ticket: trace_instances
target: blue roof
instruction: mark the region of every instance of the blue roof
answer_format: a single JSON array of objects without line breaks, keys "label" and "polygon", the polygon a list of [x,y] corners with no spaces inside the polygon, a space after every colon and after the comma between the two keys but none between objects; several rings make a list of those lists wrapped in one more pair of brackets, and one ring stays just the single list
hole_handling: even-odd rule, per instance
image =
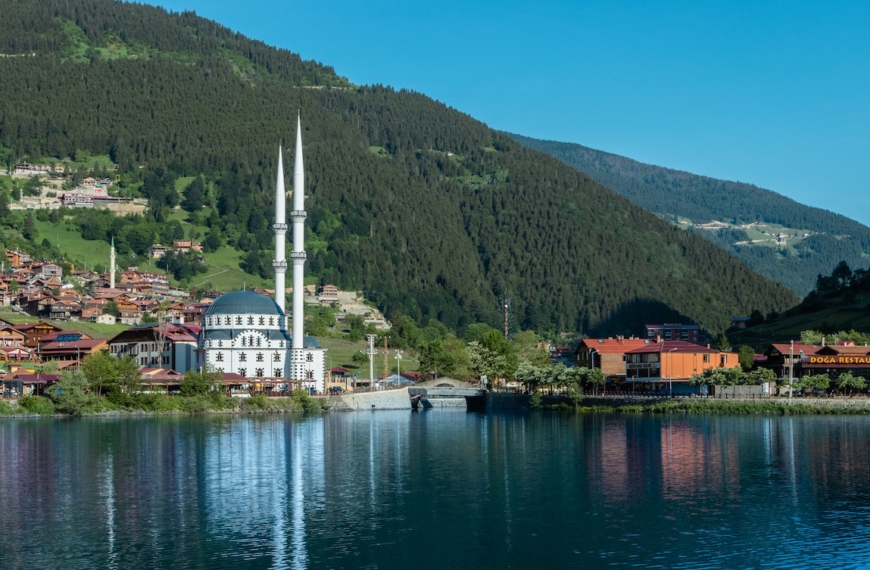
[{"label": "blue roof", "polygon": [[273,299],[252,291],[235,291],[223,295],[217,298],[209,307],[204,314],[208,316],[219,314],[251,314],[274,315],[282,316],[285,314]]}]

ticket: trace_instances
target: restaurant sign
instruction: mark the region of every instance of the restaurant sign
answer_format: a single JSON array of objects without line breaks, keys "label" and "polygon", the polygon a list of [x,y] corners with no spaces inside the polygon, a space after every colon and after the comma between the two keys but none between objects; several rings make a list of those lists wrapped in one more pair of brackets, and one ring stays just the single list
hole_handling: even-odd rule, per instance
[{"label": "restaurant sign", "polygon": [[809,356],[809,364],[863,364],[870,365],[870,355],[864,356]]}]

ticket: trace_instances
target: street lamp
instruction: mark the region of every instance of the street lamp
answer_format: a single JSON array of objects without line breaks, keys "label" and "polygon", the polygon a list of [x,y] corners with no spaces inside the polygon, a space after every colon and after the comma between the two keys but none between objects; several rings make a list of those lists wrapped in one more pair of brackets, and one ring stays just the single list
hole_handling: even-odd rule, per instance
[{"label": "street lamp", "polygon": [[401,385],[402,381],[401,372],[401,368],[402,350],[401,352],[400,350],[396,352],[395,358],[397,361],[397,369],[398,381]]},{"label": "street lamp", "polygon": [[677,349],[677,346],[668,351],[669,356],[668,357],[670,371],[669,378],[669,397],[673,397],[672,387],[672,383],[673,365],[671,353]]}]

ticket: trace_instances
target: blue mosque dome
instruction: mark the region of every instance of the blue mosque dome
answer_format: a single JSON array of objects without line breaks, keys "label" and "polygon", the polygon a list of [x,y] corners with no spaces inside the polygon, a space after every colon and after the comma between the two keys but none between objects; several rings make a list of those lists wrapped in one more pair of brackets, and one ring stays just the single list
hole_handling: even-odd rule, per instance
[{"label": "blue mosque dome", "polygon": [[206,316],[216,315],[237,314],[254,314],[283,316],[284,312],[273,299],[252,291],[245,290],[227,293],[217,298],[208,308],[205,313]]}]

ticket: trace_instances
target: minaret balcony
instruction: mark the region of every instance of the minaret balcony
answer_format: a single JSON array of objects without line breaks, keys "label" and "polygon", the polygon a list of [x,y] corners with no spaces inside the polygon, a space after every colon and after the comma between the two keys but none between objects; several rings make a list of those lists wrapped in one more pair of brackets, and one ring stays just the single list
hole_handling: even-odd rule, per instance
[{"label": "minaret balcony", "polygon": [[281,231],[286,232],[289,226],[285,223],[276,223],[271,227],[276,231]]},{"label": "minaret balcony", "polygon": [[284,260],[273,260],[272,264],[274,269],[286,269],[288,265],[286,261]]},{"label": "minaret balcony", "polygon": [[295,222],[296,220],[304,221],[307,215],[306,210],[293,210],[290,214],[291,219]]},{"label": "minaret balcony", "polygon": [[304,261],[306,258],[306,252],[302,251],[303,252],[298,252],[294,251],[290,253],[290,258],[295,261],[296,260],[300,260]]}]

